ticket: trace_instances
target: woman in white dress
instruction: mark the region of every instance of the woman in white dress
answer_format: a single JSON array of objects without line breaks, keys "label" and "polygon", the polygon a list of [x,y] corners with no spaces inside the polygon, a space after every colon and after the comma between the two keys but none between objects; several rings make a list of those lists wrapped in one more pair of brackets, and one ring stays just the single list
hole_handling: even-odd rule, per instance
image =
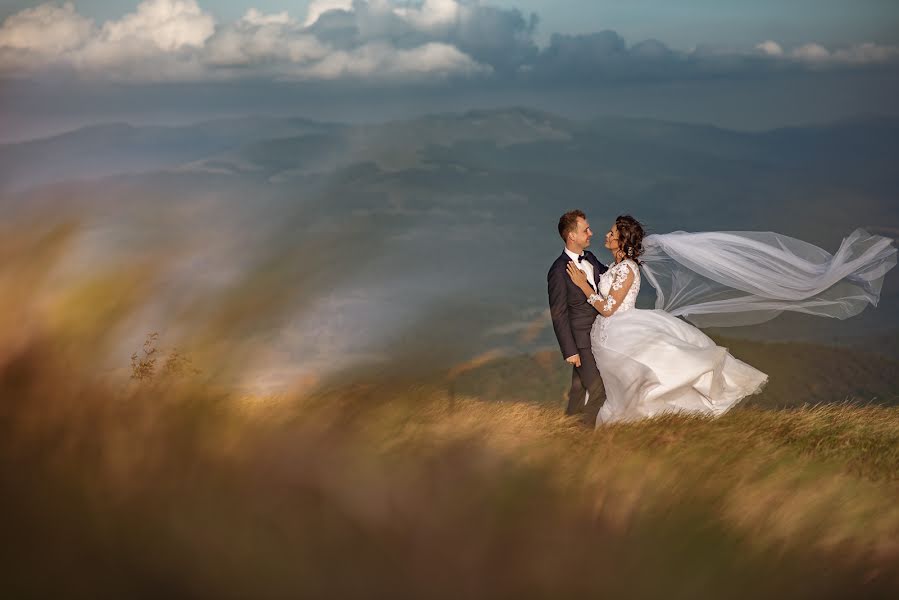
[{"label": "woman in white dress", "polygon": [[[619,217],[606,235],[605,246],[613,254],[614,264],[601,276],[597,295],[573,262],[568,265],[568,273],[599,313],[591,331],[591,346],[606,389],[606,400],[597,417],[597,424],[645,418],[672,411],[720,416],[744,398],[760,391],[767,381],[767,375],[732,356],[694,326],[677,317],[682,316],[701,326],[743,325],[765,321],[786,310],[843,318],[859,313],[868,304],[876,305],[885,273],[896,264],[896,250],[889,239],[856,230],[833,256],[813,245],[778,234],[750,232],[675,233],[646,236],[640,223],[630,216]],[[641,283],[641,265],[657,293],[656,309],[648,310],[634,308]]]}]

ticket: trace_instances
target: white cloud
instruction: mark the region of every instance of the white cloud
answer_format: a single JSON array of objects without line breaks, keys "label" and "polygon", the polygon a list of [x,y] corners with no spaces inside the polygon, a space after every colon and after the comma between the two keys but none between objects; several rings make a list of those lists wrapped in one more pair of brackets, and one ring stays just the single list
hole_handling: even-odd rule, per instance
[{"label": "white cloud", "polygon": [[263,15],[259,13],[248,14],[236,24],[222,27],[209,42],[203,52],[203,61],[212,66],[247,66],[257,64],[300,63],[324,58],[330,52],[329,48],[314,36],[305,32],[287,15]]},{"label": "white cloud", "polygon": [[67,65],[83,76],[110,79],[146,81],[181,81],[205,78],[206,69],[198,54],[217,30],[214,18],[201,10],[195,0],[145,0],[136,7],[135,12],[127,14],[120,19],[108,21],[81,47],[60,55],[58,62]]},{"label": "white cloud", "polygon": [[334,10],[340,10],[348,12],[353,11],[353,0],[313,0],[310,4],[307,10],[307,16],[303,26],[307,27],[316,23],[323,13]]},{"label": "white cloud", "polygon": [[219,24],[193,0],[143,0],[132,13],[98,26],[77,13],[72,2],[60,6],[49,3],[10,16],[0,26],[0,73],[68,68],[84,77],[145,81],[218,79],[243,76],[251,72],[275,78],[406,77],[485,73],[491,71],[449,42],[422,36],[397,48],[388,28],[348,45],[317,35],[311,27],[329,10],[345,10],[358,21],[372,14],[406,18],[414,27],[425,28],[447,22],[460,12],[460,4],[454,0],[427,0],[422,5],[398,7],[386,0],[315,0],[310,6],[303,26],[285,12],[266,14],[252,7],[234,23]]},{"label": "white cloud", "polygon": [[100,27],[77,13],[72,2],[61,5],[47,3],[11,16],[0,25],[0,72],[26,72],[50,69],[67,68],[88,77],[147,80],[182,80],[203,77],[204,69],[197,56],[189,53],[200,50],[215,32],[215,19],[200,9],[195,0],[144,0],[135,10],[119,19],[105,22]]},{"label": "white cloud", "polygon": [[[534,40],[537,18],[514,9],[489,6],[489,0],[312,0],[303,21],[295,20],[287,11],[271,14],[250,7],[239,20],[220,24],[194,0],[142,0],[132,13],[97,25],[77,12],[73,3],[49,2],[14,14],[0,24],[0,75],[71,71],[83,78],[146,81],[214,80],[257,76],[272,79],[333,79],[346,78],[391,79],[486,75],[561,79],[671,79],[771,68],[828,69],[899,63],[899,47],[867,43],[832,50],[814,42],[790,50],[771,39],[746,49],[700,47],[689,52],[674,50],[653,39],[630,45],[614,31],[577,35],[554,35],[549,46],[540,50]],[[339,18],[322,19],[331,11],[343,11]]]},{"label": "white cloud", "polygon": [[376,74],[383,77],[396,78],[425,74],[488,74],[491,68],[479,64],[453,46],[439,43],[430,43],[411,49],[397,49],[380,42],[374,42],[348,52],[342,51],[333,52],[317,63],[297,72],[297,77],[308,78],[335,79],[346,77],[364,77]]},{"label": "white cloud", "polygon": [[146,0],[139,4],[135,13],[128,14],[116,21],[110,21],[104,24],[100,36],[101,43],[134,43],[149,42],[164,52],[176,51],[184,47],[201,48],[215,31],[215,21],[212,16],[202,11],[194,0]]},{"label": "white cloud", "polygon": [[776,42],[771,40],[767,40],[755,46],[755,49],[769,56],[776,56],[778,57],[783,55],[783,49],[781,45]]},{"label": "white cloud", "polygon": [[816,62],[820,62],[827,61],[830,57],[830,52],[822,46],[816,43],[810,43],[797,48],[792,51],[792,57],[801,61]]},{"label": "white cloud", "polygon": [[757,45],[755,49],[765,55],[775,58],[783,58],[817,67],[848,65],[863,65],[899,62],[899,47],[895,46],[881,45],[869,42],[831,50],[818,43],[808,43],[793,49],[789,53],[785,52],[782,46],[774,41],[768,40]]},{"label": "white cloud", "polygon": [[240,21],[253,25],[261,26],[264,25],[287,25],[295,23],[286,11],[274,14],[266,14],[262,13],[255,8],[251,8],[246,12]]},{"label": "white cloud", "polygon": [[466,8],[455,0],[424,0],[423,4],[393,8],[393,12],[413,25],[423,29],[433,28],[452,24],[463,18]]},{"label": "white cloud", "polygon": [[29,51],[42,56],[54,56],[79,47],[86,43],[93,33],[94,25],[92,21],[78,14],[70,1],[61,6],[46,4],[33,8],[24,10],[7,18],[0,28],[0,48]]}]

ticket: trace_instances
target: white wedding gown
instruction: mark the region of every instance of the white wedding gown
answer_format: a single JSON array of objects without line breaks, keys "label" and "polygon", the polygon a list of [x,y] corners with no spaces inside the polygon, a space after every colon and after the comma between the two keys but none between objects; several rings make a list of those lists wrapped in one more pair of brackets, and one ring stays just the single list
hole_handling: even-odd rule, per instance
[{"label": "white wedding gown", "polygon": [[[772,232],[676,232],[646,236],[642,268],[629,258],[611,267],[599,280],[599,293],[606,298],[612,289],[620,290],[630,272],[634,273],[633,285],[610,317],[598,316],[591,332],[591,346],[608,396],[597,417],[597,424],[639,419],[673,411],[719,416],[746,397],[761,390],[768,376],[734,357],[695,327],[721,327],[761,323],[787,311],[845,319],[878,304],[884,277],[898,262],[893,240],[858,229],[845,238],[833,255],[812,244]],[[641,270],[657,293],[654,311],[634,308],[641,281]]]},{"label": "white wedding gown", "polygon": [[669,412],[701,413],[716,416],[723,414],[743,398],[759,391],[767,380],[767,375],[735,358],[695,327],[662,310],[647,310],[634,308],[640,287],[640,269],[634,261],[627,259],[613,266],[600,277],[599,292],[606,297],[614,285],[620,286],[631,270],[635,276],[632,286],[614,314],[608,317],[598,316],[591,331],[591,345],[606,390],[606,400],[597,417],[597,425],[616,421],[635,420]]}]

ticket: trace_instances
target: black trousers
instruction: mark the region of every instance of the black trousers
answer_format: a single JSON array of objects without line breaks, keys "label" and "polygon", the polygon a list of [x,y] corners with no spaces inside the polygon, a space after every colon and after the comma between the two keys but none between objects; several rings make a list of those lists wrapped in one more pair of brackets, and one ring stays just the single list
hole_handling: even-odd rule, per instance
[{"label": "black trousers", "polygon": [[[585,416],[594,418],[605,401],[605,389],[592,352],[590,348],[578,348],[582,366],[573,368],[571,385],[566,414],[573,415],[587,413]],[[585,396],[589,390],[589,399]],[[585,400],[589,401],[585,407]]]}]

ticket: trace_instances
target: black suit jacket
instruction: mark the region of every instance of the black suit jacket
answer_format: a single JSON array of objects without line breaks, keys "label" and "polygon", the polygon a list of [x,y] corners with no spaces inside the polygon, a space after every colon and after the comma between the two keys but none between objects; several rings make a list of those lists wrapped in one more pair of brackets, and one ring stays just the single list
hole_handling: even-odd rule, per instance
[{"label": "black suit jacket", "polygon": [[[578,348],[590,348],[590,331],[598,313],[587,301],[583,291],[575,285],[567,273],[567,265],[572,259],[564,252],[554,262],[550,268],[547,276],[550,311],[554,330],[564,359],[578,353]],[[599,285],[599,276],[608,269],[590,251],[585,251],[586,260],[593,266],[595,283]]]}]

